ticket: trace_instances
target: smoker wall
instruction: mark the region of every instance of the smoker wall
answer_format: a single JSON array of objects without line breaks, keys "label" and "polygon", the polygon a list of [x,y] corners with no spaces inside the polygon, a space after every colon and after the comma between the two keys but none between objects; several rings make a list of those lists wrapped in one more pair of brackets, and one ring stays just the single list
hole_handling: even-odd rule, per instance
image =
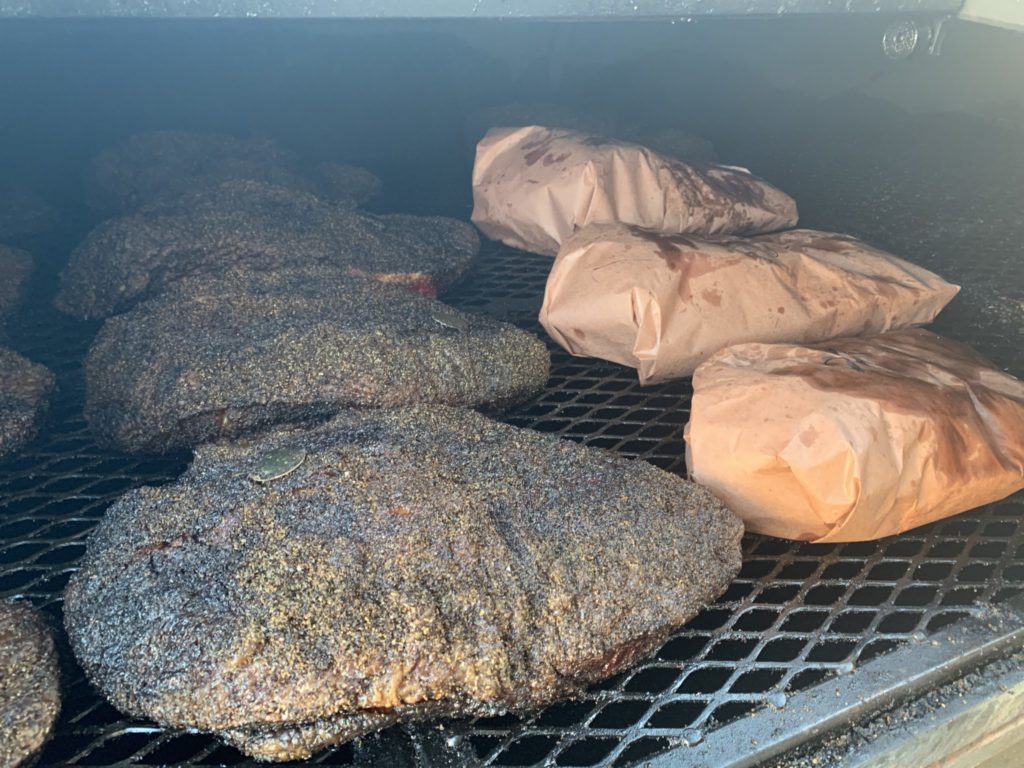
[{"label": "smoker wall", "polygon": [[1013,73],[1024,71],[1024,38],[1017,34],[960,22],[949,25],[942,56],[917,55],[906,62],[891,62],[882,55],[879,40],[888,18],[847,17],[840,19],[810,19],[582,24],[109,21],[3,21],[0,31],[0,174],[26,176],[62,201],[75,203],[80,168],[99,148],[134,131],[167,127],[274,135],[302,152],[366,164],[385,178],[391,197],[381,203],[409,209],[463,210],[469,195],[468,172],[474,138],[466,123],[475,110],[500,103],[546,101],[695,131],[713,140],[723,159],[757,165],[763,154],[805,132],[832,138],[836,144],[886,140],[887,123],[905,109],[972,132],[972,123],[1007,131],[1024,131],[1024,90]]}]

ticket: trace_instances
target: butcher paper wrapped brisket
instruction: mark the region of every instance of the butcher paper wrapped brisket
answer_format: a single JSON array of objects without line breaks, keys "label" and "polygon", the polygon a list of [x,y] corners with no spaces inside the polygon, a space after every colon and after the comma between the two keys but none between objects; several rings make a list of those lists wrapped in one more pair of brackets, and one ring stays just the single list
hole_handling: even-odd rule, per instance
[{"label": "butcher paper wrapped brisket", "polygon": [[0,459],[16,452],[35,437],[48,410],[50,396],[55,386],[55,379],[52,373],[42,365],[32,362],[10,349],[0,347]]},{"label": "butcher paper wrapped brisket", "polygon": [[689,475],[721,497],[756,532],[788,538],[824,542],[858,541],[888,536],[998,500],[1024,488],[1024,382],[1000,371],[965,346],[919,329],[810,345],[742,344],[721,351],[696,370],[690,422],[686,431]]},{"label": "butcher paper wrapped brisket", "polygon": [[651,384],[690,375],[698,365],[723,347],[747,341],[813,342],[833,338],[929,323],[960,289],[927,270],[845,235],[798,229],[750,238],[673,236],[624,225],[592,225],[569,240],[558,255],[548,279],[540,320],[553,339],[574,355],[598,357],[636,368],[642,384]]},{"label": "butcher paper wrapped brisket", "polygon": [[472,221],[489,237],[521,249],[554,256],[573,232],[593,223],[622,222],[672,234],[763,233],[794,226],[797,221],[796,204],[787,195],[741,168],[707,163],[691,165],[638,145],[606,140],[572,131],[533,127],[492,129],[478,145],[473,173],[474,207]]},{"label": "butcher paper wrapped brisket", "polygon": [[30,765],[34,757],[50,737],[60,709],[60,673],[53,637],[43,618],[28,603],[0,601],[0,767],[13,768]]},{"label": "butcher paper wrapped brisket", "polygon": [[436,296],[460,276],[479,252],[479,238],[471,225],[454,219],[400,215],[374,215],[324,201],[310,194],[257,181],[231,181],[205,188],[133,215],[106,221],[95,229],[72,253],[56,302],[59,310],[83,319],[102,318],[125,310],[185,276],[240,265],[263,269],[319,263],[343,267],[351,272],[405,285],[423,295]]}]

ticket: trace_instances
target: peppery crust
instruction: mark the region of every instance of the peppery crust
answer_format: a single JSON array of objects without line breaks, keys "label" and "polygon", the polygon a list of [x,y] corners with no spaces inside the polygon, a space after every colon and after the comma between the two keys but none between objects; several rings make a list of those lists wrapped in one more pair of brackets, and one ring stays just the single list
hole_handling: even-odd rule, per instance
[{"label": "peppery crust", "polygon": [[[535,708],[576,694],[654,651],[676,629],[724,591],[739,570],[742,523],[703,488],[644,463],[490,420],[472,411],[424,406],[386,411],[351,411],[312,431],[278,431],[259,440],[202,447],[191,467],[175,485],[134,490],[113,505],[89,541],[87,554],[65,593],[65,622],[74,650],[90,678],[119,709],[166,724],[215,732],[261,760],[295,759],[395,722],[447,715],[478,715]],[[304,450],[303,465],[265,486],[249,479],[269,450]]]},{"label": "peppery crust", "polygon": [[419,403],[440,403],[498,411],[536,395],[547,382],[551,358],[545,345],[530,333],[483,316],[467,314],[395,286],[349,276],[333,268],[315,267],[265,272],[231,269],[215,277],[189,278],[165,293],[105,322],[86,360],[86,417],[101,444],[134,453],[166,452],[215,439],[238,437],[278,423],[315,423],[347,407],[388,407]]}]

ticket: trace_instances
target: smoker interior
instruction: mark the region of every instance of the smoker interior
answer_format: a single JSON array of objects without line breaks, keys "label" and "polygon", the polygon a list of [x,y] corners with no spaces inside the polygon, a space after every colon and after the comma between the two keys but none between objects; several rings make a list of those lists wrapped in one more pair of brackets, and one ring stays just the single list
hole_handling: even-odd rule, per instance
[{"label": "smoker interior", "polygon": [[[139,130],[169,127],[275,136],[298,150],[366,165],[384,178],[386,190],[376,209],[469,216],[474,109],[517,101],[554,101],[585,110],[597,104],[651,123],[689,129],[714,141],[720,160],[747,166],[796,197],[803,226],[848,232],[938,272],[965,288],[934,326],[939,333],[970,343],[1011,373],[1024,374],[1024,272],[1021,268],[1024,110],[999,84],[1016,61],[1024,66],[1024,42],[1010,33],[953,23],[942,56],[889,63],[877,48],[884,20],[615,25],[374,26],[326,29],[321,25],[0,23],[1,94],[7,111],[0,161],[5,173],[34,180],[64,211],[60,229],[26,241],[38,264],[29,299],[9,330],[9,345],[57,373],[59,385],[44,431],[25,451],[0,464],[0,597],[24,597],[44,609],[59,628],[62,591],[83,552],[85,539],[111,502],[129,488],[172,481],[186,466],[189,456],[130,457],[97,448],[82,418],[82,360],[99,324],[74,322],[51,308],[57,272],[95,218],[82,206],[79,180],[88,157],[107,143]],[[946,628],[1012,597],[1024,583],[1024,496],[1018,496],[893,538],[868,543],[817,545],[747,535],[742,573],[725,595],[667,642],[652,658],[576,700],[537,713],[392,730],[317,756],[310,763],[329,765],[394,765],[410,740],[431,744],[429,764],[619,766],[669,752],[683,765],[708,765],[699,752],[708,733],[736,730],[737,755],[756,756],[758,737],[794,696],[832,677],[855,674],[874,658],[914,644],[941,643]],[[601,361],[573,358],[551,343],[554,370],[544,393],[505,416],[508,422],[616,451],[684,475],[682,429],[689,414],[690,382],[640,388],[633,371]],[[172,733],[119,715],[86,682],[61,635],[65,678],[64,712],[39,765],[250,765],[239,753],[200,733]],[[445,299],[456,306],[497,316],[545,337],[536,319],[550,260],[487,242],[475,267]]]}]

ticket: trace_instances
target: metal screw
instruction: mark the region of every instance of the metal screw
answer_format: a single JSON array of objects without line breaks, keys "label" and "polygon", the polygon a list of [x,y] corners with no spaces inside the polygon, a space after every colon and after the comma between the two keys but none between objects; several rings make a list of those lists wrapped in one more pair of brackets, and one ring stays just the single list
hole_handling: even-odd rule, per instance
[{"label": "metal screw", "polygon": [[892,60],[902,60],[907,58],[915,51],[922,39],[929,35],[927,28],[919,27],[917,23],[909,20],[901,20],[892,23],[885,29],[882,39],[882,46],[884,54]]}]

